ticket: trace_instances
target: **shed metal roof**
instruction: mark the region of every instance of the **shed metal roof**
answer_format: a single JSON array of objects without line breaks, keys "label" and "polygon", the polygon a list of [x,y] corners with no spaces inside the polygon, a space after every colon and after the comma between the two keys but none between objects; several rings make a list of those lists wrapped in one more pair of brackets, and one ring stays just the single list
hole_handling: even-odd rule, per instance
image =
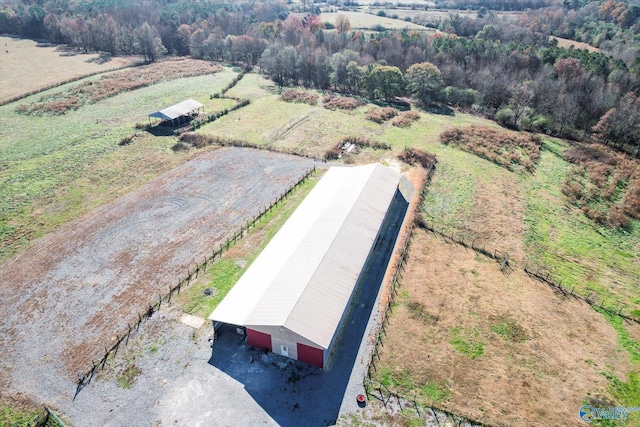
[{"label": "shed metal roof", "polygon": [[399,173],[379,164],[350,168],[331,168],[302,203],[209,317],[211,320],[243,326],[283,326],[324,348],[328,348],[337,330],[361,271],[365,264],[402,177]]},{"label": "shed metal roof", "polygon": [[202,107],[204,105],[192,99],[187,100],[182,102],[174,105],[165,109],[149,114],[149,117],[153,117],[158,118],[164,120],[172,120],[182,116],[188,115],[188,114],[197,109]]}]

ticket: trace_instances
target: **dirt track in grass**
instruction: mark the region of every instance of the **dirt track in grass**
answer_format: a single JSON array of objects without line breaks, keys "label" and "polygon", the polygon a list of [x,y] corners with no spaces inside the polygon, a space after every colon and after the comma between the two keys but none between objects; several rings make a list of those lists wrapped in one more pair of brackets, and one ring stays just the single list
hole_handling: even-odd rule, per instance
[{"label": "dirt track in grass", "polygon": [[117,333],[122,333],[148,305],[173,286],[227,238],[300,178],[313,164],[309,160],[256,150],[229,148],[221,148],[202,155],[80,219],[37,241],[21,254],[0,264],[0,315],[3,319],[0,337],[0,389],[35,395],[40,401],[47,401],[58,395],[72,393],[73,389],[67,390],[68,381],[87,368],[93,358],[98,361]]}]

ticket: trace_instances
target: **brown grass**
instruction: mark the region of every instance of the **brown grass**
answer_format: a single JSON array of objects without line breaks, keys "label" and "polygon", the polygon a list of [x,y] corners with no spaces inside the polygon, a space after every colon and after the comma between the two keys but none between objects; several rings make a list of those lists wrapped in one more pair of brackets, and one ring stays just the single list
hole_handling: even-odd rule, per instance
[{"label": "brown grass", "polygon": [[586,216],[599,223],[614,227],[626,227],[632,218],[640,218],[640,162],[624,154],[610,150],[599,144],[575,145],[565,152],[565,159],[574,165],[572,169],[566,176],[562,190],[571,203],[581,208]]},{"label": "brown grass", "polygon": [[522,167],[529,172],[533,171],[538,160],[541,143],[540,138],[534,135],[500,129],[474,125],[466,128],[455,128],[444,131],[440,136],[440,141],[444,144],[458,146],[485,159],[489,160],[510,170],[516,170]]},{"label": "brown grass", "polygon": [[[450,392],[437,406],[494,425],[533,426],[564,425],[581,425],[576,413],[585,400],[599,397],[611,401],[607,391],[608,381],[601,372],[610,371],[619,378],[626,378],[632,366],[627,352],[619,352],[615,332],[602,317],[586,304],[556,295],[551,289],[531,279],[519,269],[507,277],[500,272],[498,264],[458,245],[447,243],[422,230],[416,230],[402,283],[381,349],[378,372],[388,372],[414,386],[408,389],[399,383],[391,387],[409,396],[415,392],[418,400],[426,404],[431,403],[421,390],[423,384],[435,384]],[[473,359],[457,350],[452,343],[452,331],[457,331],[467,340],[482,344],[482,353]],[[598,345],[593,345],[593,337],[598,337]]]},{"label": "brown grass", "polygon": [[366,117],[367,119],[375,122],[376,123],[381,124],[390,119],[397,116],[399,112],[397,109],[390,107],[375,107],[367,112]]},{"label": "brown grass", "polygon": [[402,113],[391,121],[392,126],[407,128],[405,127],[410,127],[413,122],[417,121],[420,117],[419,113],[412,111],[407,111]]},{"label": "brown grass", "polygon": [[403,152],[398,155],[398,159],[408,164],[419,165],[428,170],[435,166],[437,160],[435,155],[416,148],[405,148]]},{"label": "brown grass", "polygon": [[222,66],[204,61],[189,59],[178,60],[164,61],[133,69],[111,73],[97,80],[92,80],[77,84],[66,90],[60,91],[40,98],[38,102],[27,104],[22,104],[16,107],[16,111],[24,114],[41,115],[61,115],[70,110],[76,109],[87,103],[94,103],[106,98],[114,96],[120,93],[145,87],[165,81],[213,73],[221,71]]},{"label": "brown grass", "polygon": [[2,65],[2,72],[0,72],[0,102],[59,82],[92,74],[98,72],[104,72],[118,68],[133,65],[141,60],[136,57],[116,57],[104,63],[97,61],[99,54],[79,54],[72,56],[63,56],[64,52],[56,49],[56,47],[36,47],[36,42],[32,40],[9,37],[0,37],[0,61]]},{"label": "brown grass", "polygon": [[577,49],[585,49],[591,52],[600,52],[599,48],[589,45],[588,43],[580,42],[568,39],[553,36],[555,37],[550,38],[558,40],[558,47],[563,47],[568,49],[572,46]]},{"label": "brown grass", "polygon": [[310,105],[317,105],[318,101],[318,95],[314,93],[305,91],[297,90],[286,90],[281,96],[281,99],[286,102],[299,103],[304,103]]},{"label": "brown grass", "polygon": [[339,109],[342,110],[353,110],[358,107],[365,104],[356,99],[348,97],[340,97],[327,95],[322,98],[323,107],[333,110]]}]

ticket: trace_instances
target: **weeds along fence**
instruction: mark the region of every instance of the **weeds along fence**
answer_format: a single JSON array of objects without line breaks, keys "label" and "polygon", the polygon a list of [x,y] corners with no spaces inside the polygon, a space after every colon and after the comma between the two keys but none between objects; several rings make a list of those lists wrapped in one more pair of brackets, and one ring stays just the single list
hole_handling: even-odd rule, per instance
[{"label": "weeds along fence", "polygon": [[257,144],[246,141],[236,139],[205,135],[191,132],[185,132],[180,137],[180,142],[181,142],[193,147],[200,148],[209,145],[215,145],[231,147],[251,148],[261,150],[311,159],[316,161],[326,163],[326,159],[322,159],[292,150],[290,150]]},{"label": "weeds along fence", "polygon": [[103,357],[96,362],[92,358],[91,365],[84,372],[79,374],[74,399],[83,388],[90,383],[97,371],[104,368],[109,357],[115,357],[121,345],[127,345],[131,335],[138,331],[141,324],[150,318],[156,312],[160,310],[163,304],[169,304],[174,294],[180,294],[181,290],[189,286],[198,276],[201,271],[206,271],[208,265],[214,263],[216,259],[220,259],[224,253],[239,240],[266,215],[275,207],[288,197],[295,189],[309,178],[316,170],[314,166],[297,179],[268,205],[261,207],[257,215],[253,219],[247,220],[245,225],[241,225],[239,230],[219,245],[217,249],[213,249],[210,256],[205,256],[201,263],[196,262],[194,269],[189,268],[185,277],[174,286],[169,286],[166,293],[160,293],[148,303],[145,311],[139,312],[133,324],[127,324],[127,330],[121,334],[117,334],[115,342],[109,349],[105,347]]},{"label": "weeds along fence", "polygon": [[386,409],[391,402],[401,409],[414,409],[418,417],[422,419],[429,417],[439,425],[447,421],[451,421],[458,426],[481,426],[485,424],[452,413],[446,410],[432,406],[418,404],[415,396],[405,396],[374,380],[374,375],[377,371],[380,358],[380,347],[384,345],[384,338],[386,334],[386,327],[390,322],[390,316],[393,310],[405,267],[408,260],[412,239],[415,228],[420,222],[420,208],[426,195],[427,188],[435,170],[435,163],[427,171],[427,175],[416,201],[413,217],[409,227],[399,241],[403,242],[398,254],[397,261],[392,267],[393,273],[389,279],[390,287],[384,310],[382,311],[379,326],[376,332],[374,345],[370,354],[363,385],[368,399],[374,398],[382,402]]},{"label": "weeds along fence", "polygon": [[640,318],[636,318],[623,312],[626,304],[613,300],[609,305],[605,305],[607,298],[599,297],[592,292],[585,294],[577,293],[575,286],[570,287],[563,284],[567,277],[572,274],[571,270],[566,268],[556,271],[552,271],[544,267],[538,266],[527,260],[521,265],[509,258],[508,253],[503,251],[476,245],[475,240],[469,241],[452,233],[446,233],[443,228],[439,230],[434,223],[430,224],[420,218],[416,223],[417,226],[438,236],[449,242],[463,246],[498,262],[503,273],[508,276],[516,268],[522,269],[527,275],[548,286],[556,293],[565,297],[570,297],[598,308],[609,314],[620,317],[627,321],[640,324]]},{"label": "weeds along fence", "polygon": [[29,427],[67,427],[54,412],[54,411],[49,408],[45,406],[42,412],[41,412],[28,422],[26,426]]},{"label": "weeds along fence", "polygon": [[128,68],[137,67],[146,64],[143,62],[133,64],[129,65],[125,65],[118,67],[114,67],[109,69],[96,71],[91,73],[85,74],[81,76],[71,78],[58,82],[47,85],[41,87],[25,93],[0,101],[0,107],[20,100],[35,94],[61,86],[70,83],[84,79],[90,77],[101,74],[120,70]]},{"label": "weeds along fence", "polygon": [[404,236],[403,243],[397,261],[393,267],[393,273],[390,279],[390,292],[385,308],[381,315],[381,321],[375,336],[375,343],[370,355],[366,373],[363,384],[368,399],[374,398],[382,402],[387,410],[389,404],[397,405],[401,409],[410,409],[415,410],[418,417],[425,420],[429,418],[439,424],[451,421],[457,426],[485,426],[481,422],[473,420],[469,417],[459,416],[439,407],[418,404],[415,396],[407,396],[390,389],[382,383],[374,381],[373,376],[378,369],[377,365],[380,360],[380,347],[384,345],[385,328],[390,322],[390,314],[392,314],[402,277],[408,258],[415,227],[421,223],[420,216],[420,207],[426,195],[427,187],[435,170],[435,165],[427,171],[427,176],[418,196],[413,215],[413,219]]}]

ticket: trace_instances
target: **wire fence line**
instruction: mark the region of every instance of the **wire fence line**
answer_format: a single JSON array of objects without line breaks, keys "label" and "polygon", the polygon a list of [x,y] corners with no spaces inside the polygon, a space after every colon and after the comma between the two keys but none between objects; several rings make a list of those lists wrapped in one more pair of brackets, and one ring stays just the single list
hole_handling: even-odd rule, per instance
[{"label": "wire fence line", "polygon": [[386,409],[390,410],[389,405],[393,404],[401,409],[411,409],[416,411],[416,415],[425,421],[430,420],[438,425],[448,420],[459,426],[484,426],[485,424],[467,417],[460,416],[434,405],[425,405],[417,402],[416,396],[408,396],[391,389],[387,386],[374,380],[380,360],[380,347],[384,345],[384,338],[387,334],[386,327],[390,322],[390,316],[395,305],[405,266],[408,261],[411,243],[415,228],[420,226],[421,222],[420,209],[427,192],[427,188],[435,170],[435,164],[427,172],[426,178],[417,197],[412,220],[409,227],[399,241],[403,242],[396,262],[392,267],[393,274],[390,278],[390,289],[375,338],[375,343],[371,351],[363,384],[368,399],[374,398],[382,402]]},{"label": "wire fence line", "polygon": [[185,277],[174,286],[169,286],[166,293],[159,293],[148,302],[145,311],[139,312],[132,324],[127,322],[127,330],[116,336],[115,343],[109,348],[105,347],[103,356],[99,360],[92,359],[89,367],[79,374],[74,399],[83,388],[89,384],[98,370],[103,370],[109,357],[115,357],[121,345],[127,345],[131,335],[138,331],[142,323],[150,318],[153,314],[161,309],[163,303],[169,304],[174,294],[180,294],[181,290],[189,286],[198,276],[201,271],[206,271],[208,265],[214,263],[216,259],[220,259],[225,251],[226,251],[249,232],[250,228],[255,226],[262,219],[284,200],[300,185],[315,173],[316,168],[313,166],[291,184],[288,188],[280,194],[268,205],[260,207],[258,214],[249,220],[223,242],[219,244],[218,248],[212,250],[211,256],[205,256],[201,263],[196,262],[193,269],[189,268]]},{"label": "wire fence line", "polygon": [[45,406],[42,412],[41,412],[29,421],[26,426],[29,427],[66,427],[63,421],[57,416],[53,410]]},{"label": "wire fence line", "polygon": [[570,287],[563,284],[567,279],[567,270],[554,271],[525,259],[523,265],[510,258],[508,252],[475,244],[475,240],[470,242],[452,233],[444,233],[444,228],[438,229],[434,223],[429,224],[421,218],[416,221],[416,225],[420,228],[442,238],[446,241],[463,246],[498,262],[503,273],[508,276],[516,268],[523,270],[528,276],[548,286],[557,294],[567,297],[571,297],[581,302],[585,302],[604,311],[609,314],[620,317],[626,321],[640,324],[640,319],[624,312],[626,304],[620,301],[612,300],[609,305],[605,304],[607,298],[596,295],[591,291],[584,294],[577,291],[575,286]]}]

